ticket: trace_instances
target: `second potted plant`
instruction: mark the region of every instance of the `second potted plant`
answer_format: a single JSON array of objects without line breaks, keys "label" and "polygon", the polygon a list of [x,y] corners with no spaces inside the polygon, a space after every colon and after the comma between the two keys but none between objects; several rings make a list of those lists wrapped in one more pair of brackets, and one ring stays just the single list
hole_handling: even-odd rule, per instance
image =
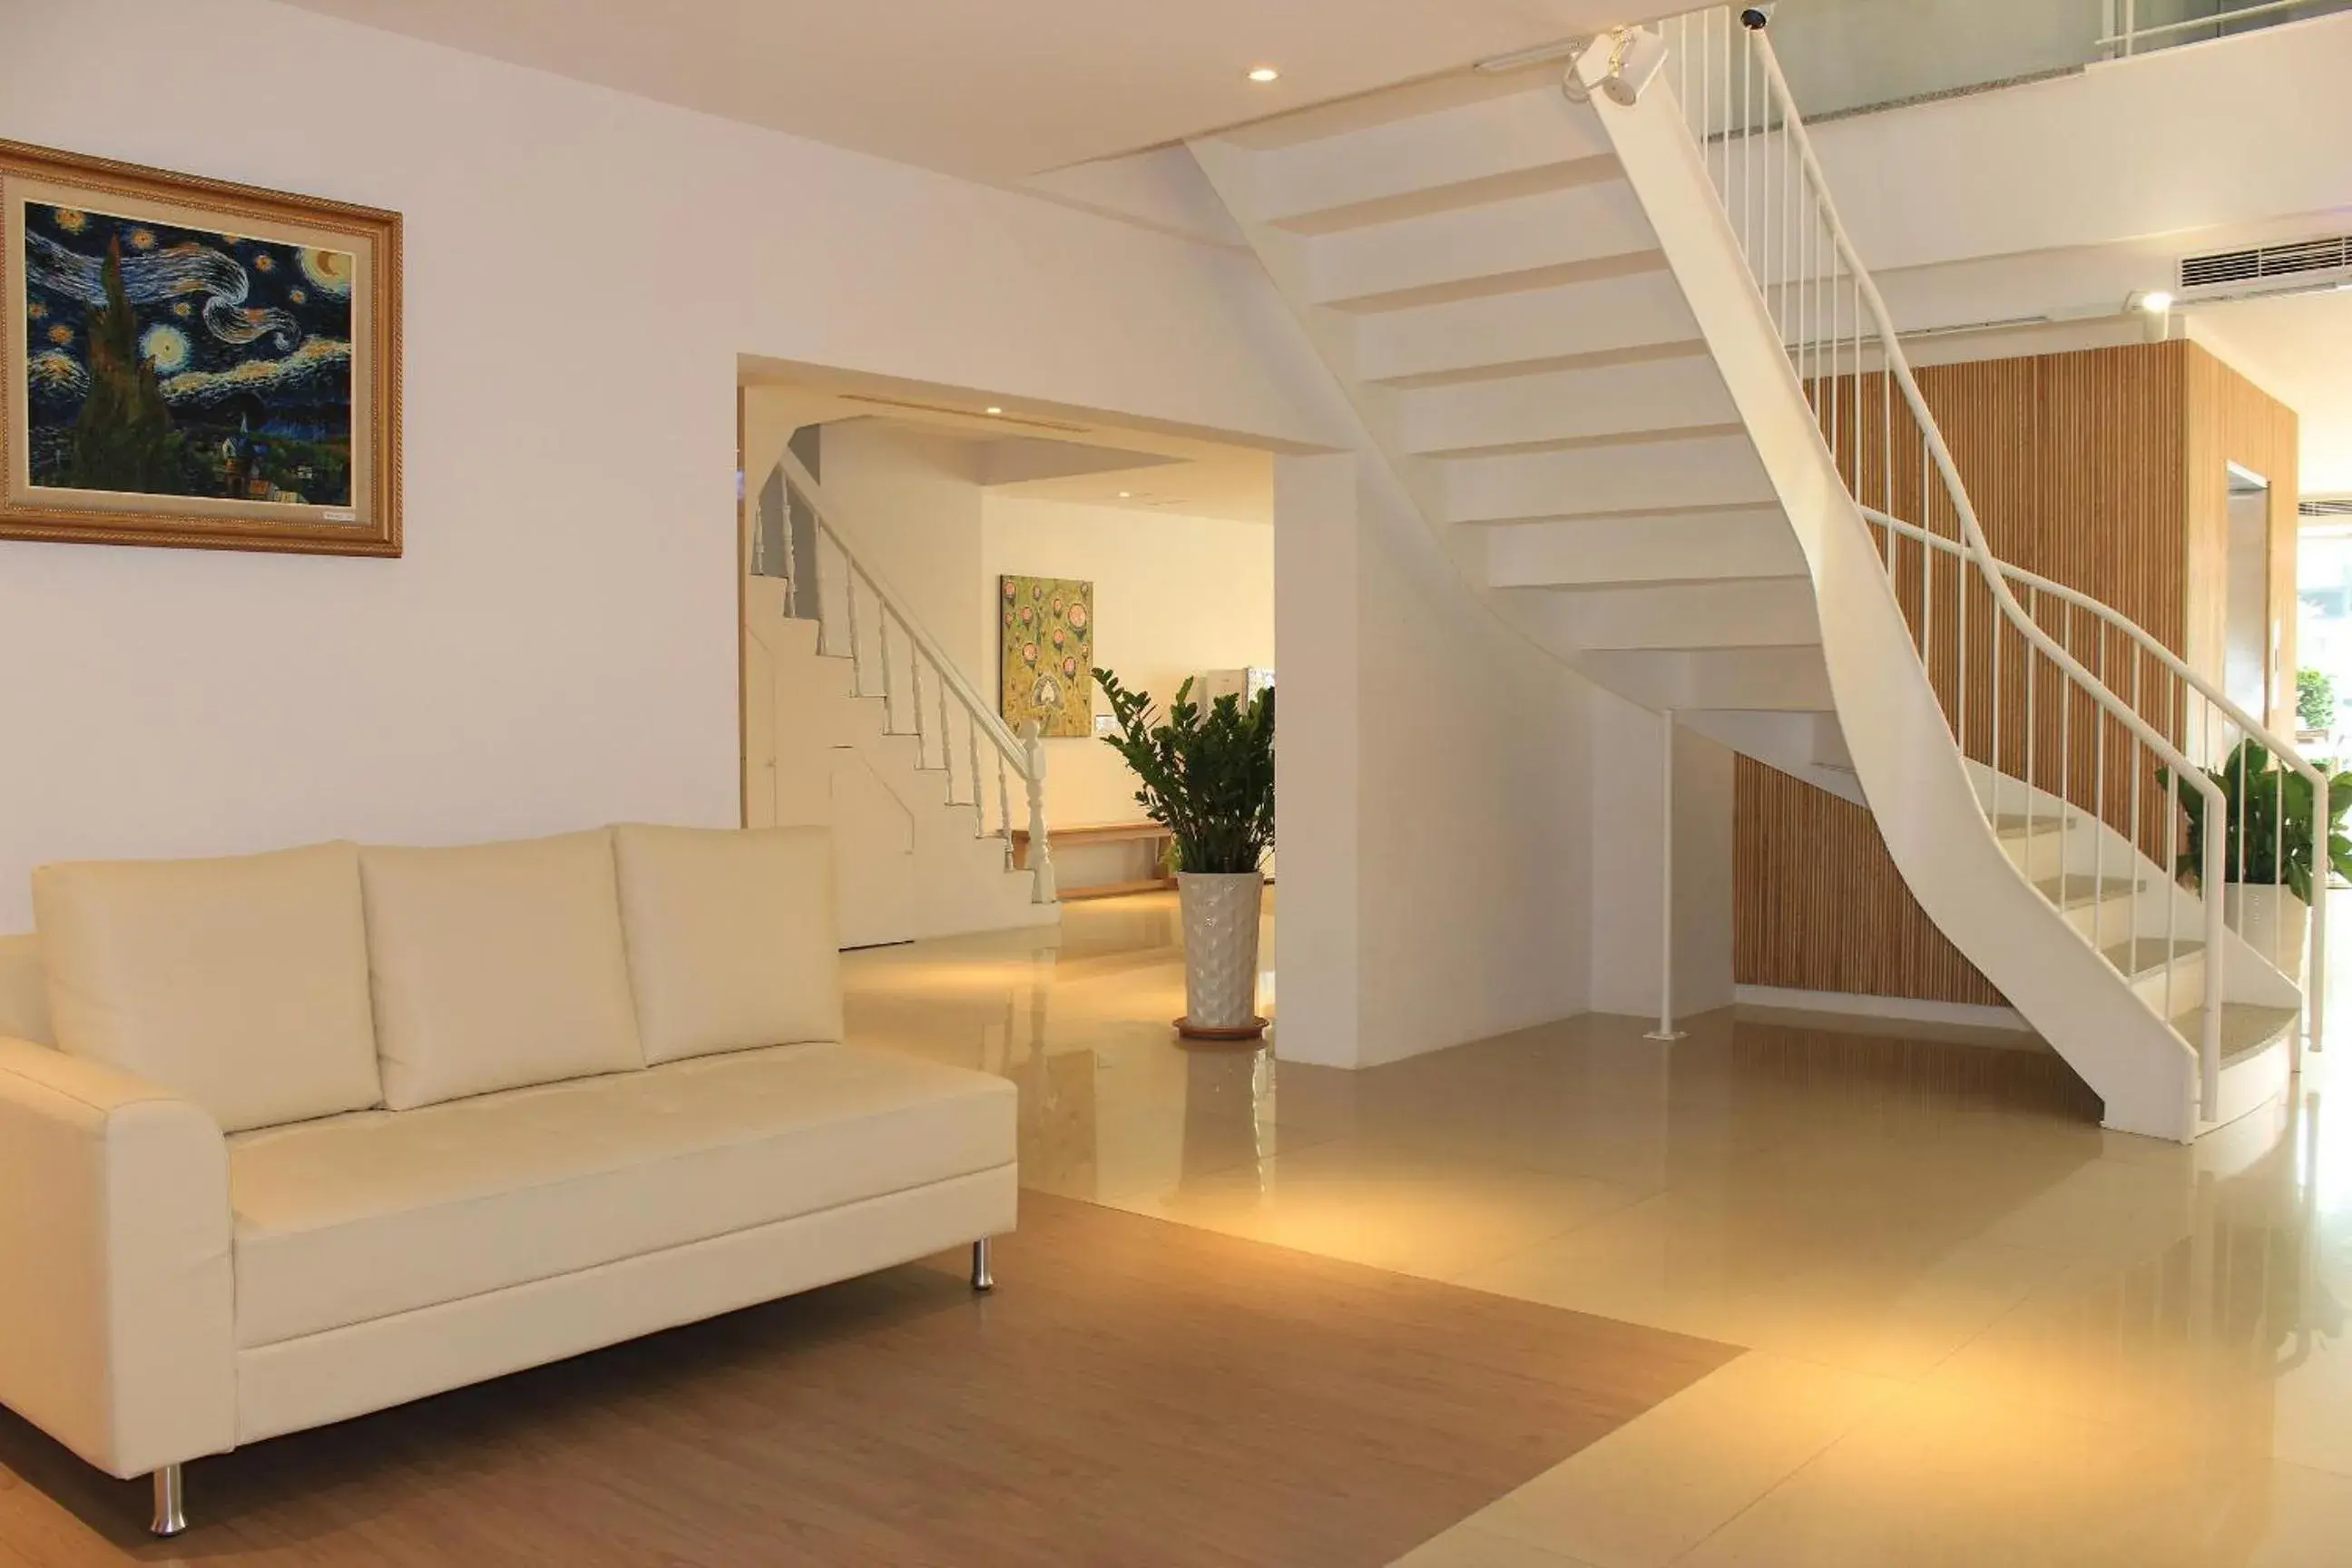
[{"label": "second potted plant", "polygon": [[[2224,921],[2291,979],[2302,983],[2307,918],[2315,889],[2323,893],[2331,877],[2352,877],[2352,838],[2343,832],[2342,818],[2352,803],[2352,772],[2329,778],[2326,816],[2328,840],[2322,866],[2313,839],[2314,786],[2301,773],[2276,765],[2268,748],[2249,738],[2205,774],[2221,791],[2226,805]],[[2175,869],[2183,879],[2193,879],[2202,867],[2205,816],[2184,790],[2187,838]],[[2167,769],[2156,770],[2159,786],[2168,782]]]},{"label": "second potted plant", "polygon": [[1174,837],[1185,941],[1187,1013],[1176,1024],[1181,1034],[1192,1038],[1256,1039],[1268,1025],[1255,1010],[1259,925],[1264,887],[1263,858],[1273,841],[1275,815],[1274,691],[1269,687],[1244,707],[1237,696],[1219,696],[1206,711],[1191,700],[1192,680],[1183,682],[1163,718],[1154,710],[1149,693],[1129,689],[1107,668],[1093,671],[1110,704],[1118,731],[1105,740],[1120,752],[1140,783],[1136,800]]}]

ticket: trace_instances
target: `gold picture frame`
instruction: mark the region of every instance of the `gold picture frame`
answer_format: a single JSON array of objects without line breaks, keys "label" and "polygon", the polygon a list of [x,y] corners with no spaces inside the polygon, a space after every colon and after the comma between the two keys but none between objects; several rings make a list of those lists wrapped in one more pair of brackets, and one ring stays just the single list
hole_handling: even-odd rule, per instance
[{"label": "gold picture frame", "polygon": [[402,216],[392,212],[0,141],[0,539],[385,557],[402,553]]}]

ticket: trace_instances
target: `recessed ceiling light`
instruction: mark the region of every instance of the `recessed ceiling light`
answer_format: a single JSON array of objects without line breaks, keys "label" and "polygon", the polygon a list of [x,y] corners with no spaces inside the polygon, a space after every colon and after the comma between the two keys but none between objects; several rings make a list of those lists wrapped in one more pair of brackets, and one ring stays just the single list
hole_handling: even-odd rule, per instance
[{"label": "recessed ceiling light", "polygon": [[2147,291],[2136,295],[2131,302],[2140,310],[2151,315],[2164,315],[2171,310],[2175,302],[2175,296],[2169,291],[2158,289]]},{"label": "recessed ceiling light", "polygon": [[1004,412],[1001,406],[991,405],[984,409],[984,413],[989,416],[1000,416]]},{"label": "recessed ceiling light", "polygon": [[1270,84],[1279,79],[1281,73],[1277,68],[1270,66],[1259,66],[1247,71],[1247,79],[1257,84]]},{"label": "recessed ceiling light", "polygon": [[1117,493],[1119,499],[1131,499],[1132,495],[1131,491],[1123,490]]}]

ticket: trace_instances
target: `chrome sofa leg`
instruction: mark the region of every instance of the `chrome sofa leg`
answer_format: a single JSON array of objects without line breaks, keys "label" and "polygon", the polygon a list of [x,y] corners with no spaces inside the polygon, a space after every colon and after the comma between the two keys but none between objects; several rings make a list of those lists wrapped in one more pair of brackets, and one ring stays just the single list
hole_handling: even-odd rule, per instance
[{"label": "chrome sofa leg", "polygon": [[991,1240],[982,1238],[972,1243],[971,1285],[975,1293],[988,1293],[995,1288],[991,1269]]},{"label": "chrome sofa leg", "polygon": [[177,1536],[187,1529],[184,1507],[183,1468],[177,1463],[152,1471],[153,1517],[150,1526],[151,1534],[163,1538]]}]

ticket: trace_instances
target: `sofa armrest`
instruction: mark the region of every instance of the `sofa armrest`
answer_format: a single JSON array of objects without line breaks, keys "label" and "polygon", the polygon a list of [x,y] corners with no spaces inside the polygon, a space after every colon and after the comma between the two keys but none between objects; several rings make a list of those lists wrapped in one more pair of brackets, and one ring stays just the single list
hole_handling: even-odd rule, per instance
[{"label": "sofa armrest", "polygon": [[126,1479],[236,1445],[232,1226],[226,1142],[220,1127],[204,1109],[153,1083],[26,1041],[0,1038],[0,1401],[101,1469]]}]

